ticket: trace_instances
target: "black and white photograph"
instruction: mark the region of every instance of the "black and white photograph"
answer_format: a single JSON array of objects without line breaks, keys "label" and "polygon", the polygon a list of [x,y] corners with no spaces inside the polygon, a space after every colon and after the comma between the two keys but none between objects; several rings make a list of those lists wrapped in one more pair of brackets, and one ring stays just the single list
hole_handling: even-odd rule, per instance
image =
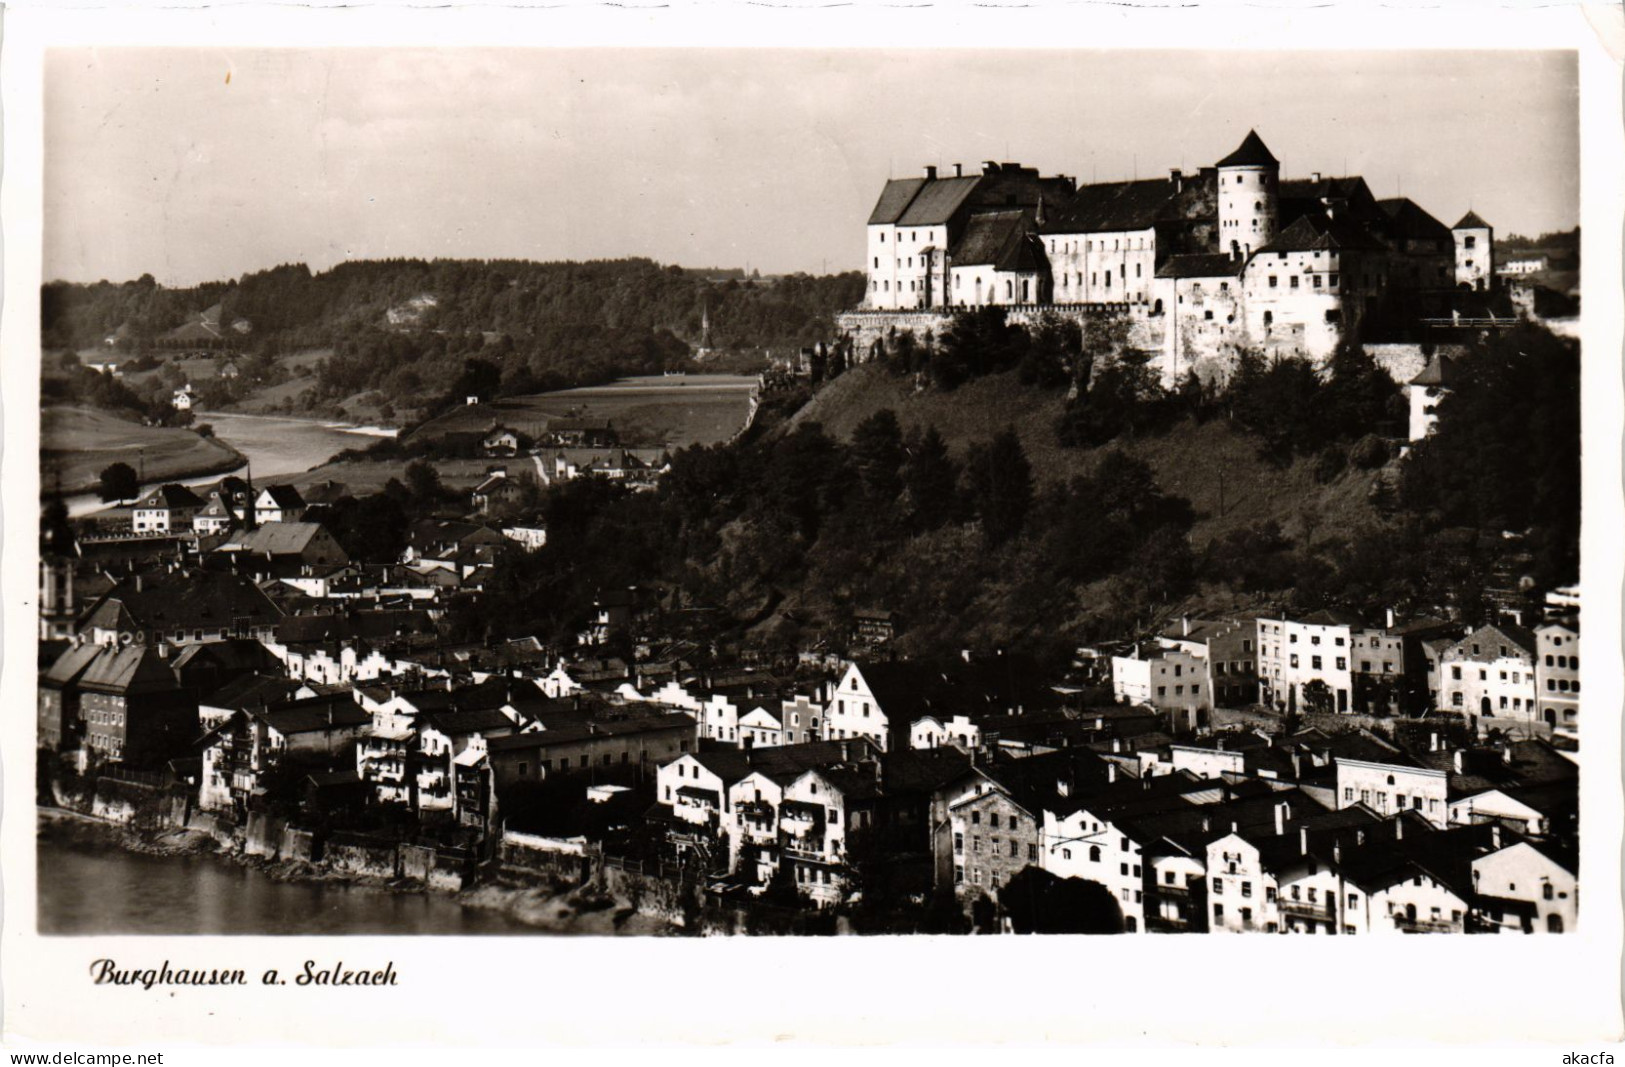
[{"label": "black and white photograph", "polygon": [[[1619,314],[1582,282],[1582,78],[1577,48],[1317,47],[1093,47],[1080,35],[1033,48],[621,46],[58,44],[40,54],[37,337],[7,333],[8,390],[37,394],[37,471],[8,444],[8,531],[31,524],[28,634],[7,628],[8,675],[26,660],[35,712],[8,737],[7,774],[31,780],[31,885],[8,881],[6,924],[29,926],[30,953],[79,952],[81,984],[149,990],[199,983],[197,961],[271,943],[302,987],[439,981],[366,943],[583,953],[608,940],[770,938],[784,962],[816,942],[1085,954],[1149,942],[1160,959],[1221,960],[1202,945],[1241,944],[1255,967],[1311,938],[1375,939],[1412,961],[1617,934],[1617,879],[1582,896],[1582,853],[1618,866],[1617,814],[1581,805],[1588,776],[1618,792],[1618,654],[1582,673],[1581,634],[1618,619],[1618,591],[1584,583],[1582,465],[1620,445],[1583,417],[1582,326]],[[1581,715],[1581,680],[1603,701]]]}]

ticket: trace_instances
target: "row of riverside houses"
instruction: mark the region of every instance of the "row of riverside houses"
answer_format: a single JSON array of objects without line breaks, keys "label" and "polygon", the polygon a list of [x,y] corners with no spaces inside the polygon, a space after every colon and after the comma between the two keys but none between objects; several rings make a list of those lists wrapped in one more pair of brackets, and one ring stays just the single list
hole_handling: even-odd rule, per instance
[{"label": "row of riverside houses", "polygon": [[1427,617],[1396,621],[1392,610],[1381,623],[1368,623],[1352,613],[1334,610],[1215,620],[1182,619],[1149,640],[1137,642],[1110,658],[1113,691],[1120,699],[1157,708],[1175,719],[1177,728],[1193,730],[1209,727],[1212,709],[1260,704],[1281,712],[1355,713],[1383,717],[1442,714],[1459,718],[1478,731],[1552,739],[1566,746],[1578,745],[1579,607],[1561,594],[1531,629],[1509,620],[1478,627]]},{"label": "row of riverside houses", "polygon": [[[92,539],[43,565],[39,743],[83,776],[145,775],[219,825],[246,827],[258,813],[321,833],[365,833],[490,855],[509,833],[587,838],[605,855],[670,860],[718,893],[847,908],[879,895],[956,900],[986,928],[1014,923],[999,895],[1015,878],[1079,879],[1101,888],[1122,930],[1390,931],[1570,930],[1577,915],[1577,771],[1573,755],[1578,597],[1561,590],[1533,632],[1505,623],[1469,630],[1429,619],[1369,626],[1336,613],[1177,622],[1098,671],[1052,681],[1017,653],[918,661],[819,660],[752,668],[656,641],[670,623],[652,589],[604,591],[572,655],[535,640],[449,643],[438,623],[452,599],[476,594],[503,535],[479,524],[427,519],[414,525],[400,565],[356,569],[311,514],[195,538]],[[609,635],[643,633],[626,660],[606,654]],[[1338,724],[1339,709],[1383,721],[1375,732]],[[1290,724],[1297,711],[1327,711],[1304,730]]]}]

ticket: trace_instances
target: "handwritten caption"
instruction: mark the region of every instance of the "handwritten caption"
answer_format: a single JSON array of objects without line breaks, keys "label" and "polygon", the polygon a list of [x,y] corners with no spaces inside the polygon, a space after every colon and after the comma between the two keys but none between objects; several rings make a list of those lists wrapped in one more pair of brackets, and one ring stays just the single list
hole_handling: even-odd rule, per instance
[{"label": "handwritten caption", "polygon": [[[168,959],[156,967],[124,967],[110,957],[92,961],[89,970],[94,985],[138,986],[148,991],[163,987],[245,986],[251,985],[248,971],[236,969],[174,967]],[[399,976],[391,960],[381,968],[349,969],[341,959],[329,965],[306,959],[298,972],[271,968],[260,973],[260,986],[399,986]]]}]

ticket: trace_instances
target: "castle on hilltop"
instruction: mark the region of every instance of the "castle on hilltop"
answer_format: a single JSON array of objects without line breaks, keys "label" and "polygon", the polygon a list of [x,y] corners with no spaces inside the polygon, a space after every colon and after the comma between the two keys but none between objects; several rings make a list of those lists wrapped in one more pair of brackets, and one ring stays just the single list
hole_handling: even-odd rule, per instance
[{"label": "castle on hilltop", "polygon": [[1368,324],[1405,322],[1458,312],[1462,293],[1488,293],[1493,284],[1493,230],[1472,211],[1450,229],[1408,198],[1377,200],[1361,176],[1281,179],[1281,165],[1254,131],[1233,152],[1192,175],[1173,169],[1166,178],[1080,185],[1067,176],[1041,177],[1035,169],[1012,163],[985,162],[981,174],[942,176],[930,165],[922,177],[888,180],[867,222],[867,288],[864,303],[839,321],[861,350],[896,330],[930,332],[953,311],[997,304],[1019,322],[1047,312],[1076,317],[1115,310],[1130,316],[1133,343],[1157,355],[1170,382],[1192,367],[1204,376],[1223,375],[1241,349],[1324,360],[1344,339],[1359,339]]}]

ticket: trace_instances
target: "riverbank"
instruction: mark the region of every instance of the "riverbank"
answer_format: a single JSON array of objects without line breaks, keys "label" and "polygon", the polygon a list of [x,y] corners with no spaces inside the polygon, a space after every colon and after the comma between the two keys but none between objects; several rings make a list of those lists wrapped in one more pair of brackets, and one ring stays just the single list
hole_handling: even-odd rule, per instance
[{"label": "riverbank", "polygon": [[125,462],[143,475],[143,486],[228,474],[246,465],[248,458],[228,441],[215,437],[203,438],[190,429],[146,426],[91,409],[59,407],[42,411],[40,447],[41,492],[55,492],[59,482],[64,495],[94,494],[99,488],[100,472],[112,463]]},{"label": "riverbank", "polygon": [[556,884],[517,886],[491,882],[457,892],[427,886],[418,882],[334,870],[321,864],[257,857],[225,847],[212,835],[189,829],[142,830],[64,809],[37,807],[37,844],[45,850],[118,850],[135,855],[185,862],[200,861],[255,874],[280,885],[338,889],[439,901],[492,916],[514,927],[510,932],[576,935],[631,935],[660,936],[673,931],[663,918],[638,912],[628,900],[602,895],[594,888]]}]

